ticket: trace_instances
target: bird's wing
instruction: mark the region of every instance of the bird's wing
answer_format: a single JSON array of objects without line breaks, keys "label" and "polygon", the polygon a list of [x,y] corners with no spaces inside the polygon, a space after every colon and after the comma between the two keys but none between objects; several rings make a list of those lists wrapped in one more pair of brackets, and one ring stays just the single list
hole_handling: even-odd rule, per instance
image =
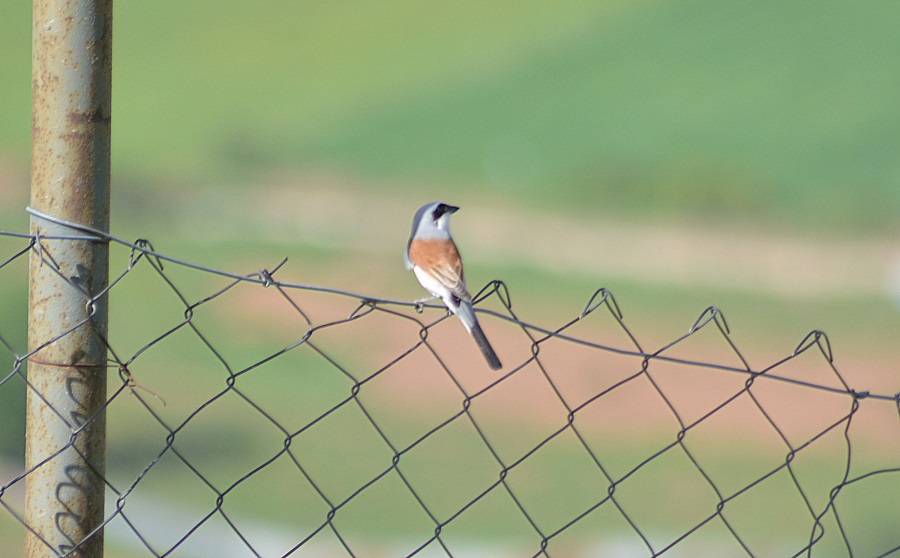
[{"label": "bird's wing", "polygon": [[461,258],[455,244],[450,239],[413,239],[410,243],[408,253],[409,260],[415,265],[428,273],[460,300],[470,301],[471,297],[466,288]]}]

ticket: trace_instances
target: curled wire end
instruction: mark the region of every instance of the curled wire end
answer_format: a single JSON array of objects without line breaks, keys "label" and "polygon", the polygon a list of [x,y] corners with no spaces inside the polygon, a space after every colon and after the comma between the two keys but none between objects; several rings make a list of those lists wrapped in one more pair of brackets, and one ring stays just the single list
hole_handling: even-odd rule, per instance
[{"label": "curled wire end", "polygon": [[710,306],[705,309],[694,323],[689,330],[689,333],[693,333],[700,329],[713,320],[721,330],[730,335],[731,332],[724,315],[718,307],[714,306]]},{"label": "curled wire end", "polygon": [[35,227],[35,231],[31,242],[31,246],[36,250],[39,263],[39,267],[43,267],[44,261],[44,247],[41,241],[42,236],[41,231],[39,227]]},{"label": "curled wire end", "polygon": [[496,292],[502,303],[508,310],[512,308],[511,296],[508,287],[505,282],[499,280],[495,280],[491,282],[494,286],[494,292]]},{"label": "curled wire end", "polygon": [[286,256],[275,268],[271,271],[265,268],[261,268],[256,274],[262,282],[263,287],[268,287],[275,283],[275,281],[272,276],[289,260]]},{"label": "curled wire end", "polygon": [[825,332],[821,330],[811,330],[803,339],[794,350],[791,356],[794,357],[805,351],[815,344],[817,345],[830,364],[833,363],[833,356],[829,338]]},{"label": "curled wire end", "polygon": [[593,293],[580,314],[579,319],[582,319],[594,311],[601,306],[605,304],[613,315],[620,320],[623,319],[623,315],[618,304],[611,291],[605,288],[599,288]]},{"label": "curled wire end", "polygon": [[473,302],[477,304],[491,295],[496,294],[504,306],[508,309],[512,307],[510,294],[507,285],[501,280],[495,280],[497,279],[491,281],[480,290],[476,294],[473,298]]},{"label": "curled wire end", "polygon": [[[139,238],[134,241],[130,256],[128,269],[130,270],[144,255],[151,255],[147,252],[155,252],[155,249],[150,240],[143,238]],[[164,267],[161,259],[157,255],[154,258],[159,269],[164,271]],[[135,252],[139,252],[136,257],[135,256]]]},{"label": "curled wire end", "polygon": [[[347,319],[349,320],[366,315],[367,314],[374,310],[376,306],[376,302],[370,299],[362,299],[359,304],[351,311]],[[366,310],[363,312],[364,308]]]}]

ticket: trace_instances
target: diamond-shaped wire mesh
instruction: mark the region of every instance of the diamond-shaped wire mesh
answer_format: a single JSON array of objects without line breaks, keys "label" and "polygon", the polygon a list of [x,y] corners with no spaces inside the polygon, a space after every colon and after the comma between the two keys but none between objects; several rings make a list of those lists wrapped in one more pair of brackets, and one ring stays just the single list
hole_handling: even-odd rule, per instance
[{"label": "diamond-shaped wire mesh", "polygon": [[[752,367],[735,344],[720,310],[708,307],[686,334],[655,350],[643,346],[627,326],[612,293],[599,289],[571,320],[557,327],[529,323],[516,316],[505,284],[492,281],[478,297],[485,328],[505,336],[504,371],[491,374],[455,343],[461,330],[442,308],[278,280],[280,267],[242,275],[208,268],[159,253],[146,240],[132,243],[80,227],[76,230],[111,244],[111,286],[101,297],[110,307],[109,362],[105,537],[110,556],[657,556],[884,556],[900,551],[899,395],[857,390],[836,367],[827,335],[814,330],[786,357],[763,367]],[[9,328],[24,321],[28,257],[53,267],[53,250],[66,250],[65,240],[0,232],[0,285],[22,292],[22,302],[0,320],[0,396],[4,441],[0,451],[0,538],[16,545],[30,529],[24,518],[24,486],[33,470],[24,469],[24,394],[37,389],[28,382],[24,332]],[[67,556],[78,550],[47,547],[49,554]]]}]

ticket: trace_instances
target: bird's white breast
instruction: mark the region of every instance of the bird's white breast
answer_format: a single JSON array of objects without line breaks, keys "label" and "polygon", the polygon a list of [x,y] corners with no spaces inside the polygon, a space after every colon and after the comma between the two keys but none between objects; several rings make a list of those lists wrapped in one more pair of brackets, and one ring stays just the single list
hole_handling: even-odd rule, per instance
[{"label": "bird's white breast", "polygon": [[430,293],[443,299],[447,297],[449,293],[446,287],[430,273],[418,266],[414,266],[413,270],[420,284]]}]

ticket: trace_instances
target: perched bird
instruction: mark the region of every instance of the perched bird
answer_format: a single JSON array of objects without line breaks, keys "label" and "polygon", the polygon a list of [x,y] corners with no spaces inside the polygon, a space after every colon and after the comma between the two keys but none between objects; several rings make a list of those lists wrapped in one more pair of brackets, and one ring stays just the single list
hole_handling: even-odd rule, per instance
[{"label": "perched bird", "polygon": [[413,218],[411,235],[407,245],[405,260],[407,269],[413,270],[418,280],[425,289],[444,302],[451,312],[457,315],[474,340],[491,368],[497,370],[503,366],[484,334],[477,320],[472,304],[472,298],[465,285],[462,263],[458,249],[450,235],[449,226],[449,217],[460,208],[439,202],[432,202],[420,207]]}]

